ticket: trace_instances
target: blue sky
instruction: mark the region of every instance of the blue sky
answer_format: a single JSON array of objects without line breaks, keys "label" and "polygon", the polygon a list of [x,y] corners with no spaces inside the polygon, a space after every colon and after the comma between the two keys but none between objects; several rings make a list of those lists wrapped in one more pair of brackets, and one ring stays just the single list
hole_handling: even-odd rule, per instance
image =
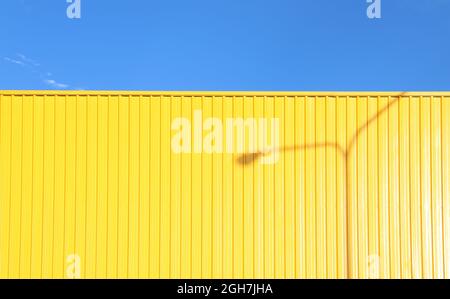
[{"label": "blue sky", "polygon": [[382,0],[382,19],[369,20],[366,14],[367,0],[81,0],[81,20],[71,20],[66,17],[67,0],[0,0],[0,89],[73,89],[106,90],[275,90],[283,91],[362,90],[376,91],[387,90],[450,90],[450,0]]}]

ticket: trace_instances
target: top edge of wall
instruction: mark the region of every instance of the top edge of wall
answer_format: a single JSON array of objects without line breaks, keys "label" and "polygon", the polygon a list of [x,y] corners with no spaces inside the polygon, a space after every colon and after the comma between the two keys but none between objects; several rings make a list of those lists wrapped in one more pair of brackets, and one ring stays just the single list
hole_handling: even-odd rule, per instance
[{"label": "top edge of wall", "polygon": [[86,90],[6,90],[0,90],[0,95],[83,95],[118,95],[153,96],[450,96],[450,91],[416,91],[412,92],[398,91],[384,91],[386,92],[368,91],[359,92],[357,91],[341,91],[337,92],[329,91],[324,92],[312,91],[229,91],[108,91],[104,90],[98,91],[94,90],[90,91]]}]

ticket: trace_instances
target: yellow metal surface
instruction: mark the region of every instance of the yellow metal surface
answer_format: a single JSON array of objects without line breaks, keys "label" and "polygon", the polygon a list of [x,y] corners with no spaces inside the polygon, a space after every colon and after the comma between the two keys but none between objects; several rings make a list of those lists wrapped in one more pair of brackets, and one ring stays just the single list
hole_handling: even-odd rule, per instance
[{"label": "yellow metal surface", "polygon": [[100,92],[0,91],[0,278],[450,278],[450,93],[348,92]]}]

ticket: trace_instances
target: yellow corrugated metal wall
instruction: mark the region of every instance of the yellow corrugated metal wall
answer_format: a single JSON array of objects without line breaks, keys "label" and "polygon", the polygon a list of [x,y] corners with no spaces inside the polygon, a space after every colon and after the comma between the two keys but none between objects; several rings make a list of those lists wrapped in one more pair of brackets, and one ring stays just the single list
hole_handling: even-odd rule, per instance
[{"label": "yellow corrugated metal wall", "polygon": [[[366,278],[450,278],[450,93],[269,93],[123,92],[56,92],[0,91],[0,278],[59,278],[70,277],[93,278]],[[193,123],[189,133],[202,135],[203,140],[189,142],[190,153],[173,151],[174,121],[179,116],[194,123],[198,112],[202,121],[211,118],[225,125],[227,119],[279,119],[279,147],[270,150],[280,155],[274,164],[259,163],[267,149],[222,152],[204,153],[205,131],[198,133]],[[216,137],[227,133],[224,125]]]}]

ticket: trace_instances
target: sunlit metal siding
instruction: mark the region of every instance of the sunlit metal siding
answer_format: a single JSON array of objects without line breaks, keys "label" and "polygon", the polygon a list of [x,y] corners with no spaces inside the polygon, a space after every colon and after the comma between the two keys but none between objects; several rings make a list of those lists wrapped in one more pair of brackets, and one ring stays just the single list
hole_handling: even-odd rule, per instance
[{"label": "sunlit metal siding", "polygon": [[[106,277],[175,278],[335,278],[397,278],[450,278],[450,93],[393,93],[235,92],[86,92],[0,91],[0,277],[64,278],[77,260],[82,278]],[[212,117],[222,120],[240,118],[278,118],[280,122],[279,160],[273,166],[260,163],[262,147],[251,153],[194,153],[194,140],[191,145],[192,153],[175,153],[171,147],[174,119],[181,116],[193,122],[195,111],[201,111],[203,120]]]}]

